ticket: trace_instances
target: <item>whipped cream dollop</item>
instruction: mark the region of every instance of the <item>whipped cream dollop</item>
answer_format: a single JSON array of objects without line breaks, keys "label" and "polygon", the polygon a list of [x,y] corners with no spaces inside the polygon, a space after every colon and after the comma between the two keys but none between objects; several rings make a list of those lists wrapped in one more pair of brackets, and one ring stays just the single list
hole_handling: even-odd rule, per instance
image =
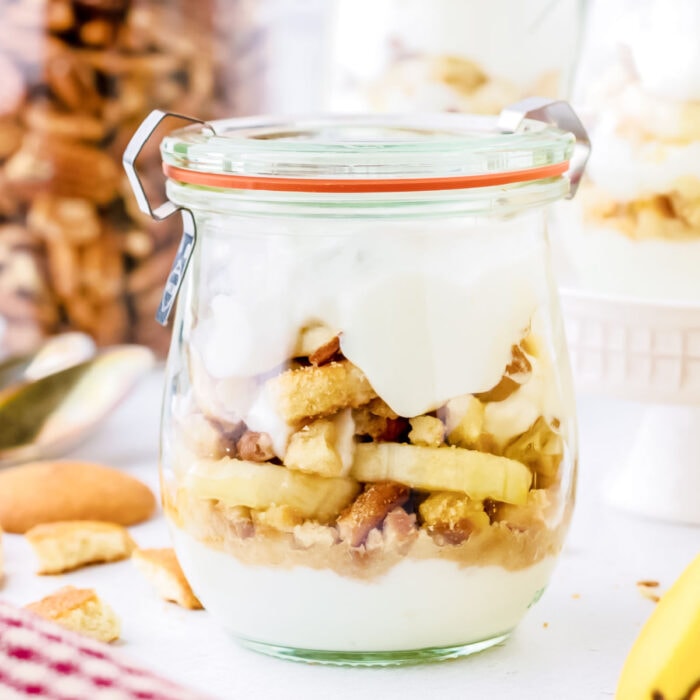
[{"label": "whipped cream dollop", "polygon": [[537,303],[535,291],[523,264],[514,263],[485,271],[469,282],[443,278],[437,274],[422,274],[418,271],[387,274],[358,289],[349,298],[338,325],[344,329],[340,347],[347,358],[362,369],[377,393],[400,415],[411,417],[434,410],[454,396],[487,390],[498,383],[511,356],[511,347],[524,334]]},{"label": "whipped cream dollop", "polygon": [[[363,224],[356,235],[348,235],[342,240],[311,235],[262,236],[243,240],[222,238],[202,241],[207,279],[192,342],[210,376],[219,380],[254,378],[278,371],[291,357],[301,328],[316,321],[341,330],[341,348],[346,357],[363,371],[376,391],[397,414],[410,417],[432,411],[456,395],[485,391],[497,384],[510,358],[511,347],[522,338],[538,305],[547,301],[549,287],[540,212],[531,213],[466,230],[459,220],[403,225],[387,234],[388,223],[376,223],[376,231]],[[252,429],[265,429],[274,418],[262,395],[249,411],[246,420]],[[426,235],[425,226],[436,225],[435,235]],[[231,260],[248,259],[247,267],[237,262],[232,270]]]}]

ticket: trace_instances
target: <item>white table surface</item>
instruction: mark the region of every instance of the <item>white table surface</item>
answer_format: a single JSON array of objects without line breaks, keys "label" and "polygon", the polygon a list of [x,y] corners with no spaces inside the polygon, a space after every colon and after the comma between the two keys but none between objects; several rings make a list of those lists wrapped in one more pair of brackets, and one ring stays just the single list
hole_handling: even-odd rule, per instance
[{"label": "white table surface", "polygon": [[[657,579],[663,588],[671,584],[700,548],[700,529],[636,518],[611,509],[601,500],[601,484],[624,452],[632,420],[621,407],[602,400],[586,399],[579,402],[581,457],[578,504],[564,552],[548,590],[507,643],[470,658],[428,665],[386,669],[354,669],[302,664],[268,658],[238,647],[205,611],[187,611],[160,601],[129,561],[92,567],[61,576],[40,577],[33,574],[34,558],[22,536],[4,536],[7,576],[0,595],[17,604],[26,604],[66,584],[92,587],[116,609],[123,622],[122,651],[164,675],[220,699],[314,698],[353,699],[429,698],[437,700],[473,698],[535,700],[590,700],[613,697],[618,675],[628,649],[654,605],[636,590],[637,580]],[[114,465],[157,487],[157,444],[161,374],[153,373],[74,456]],[[140,546],[168,546],[168,534],[161,514],[132,531]]]}]

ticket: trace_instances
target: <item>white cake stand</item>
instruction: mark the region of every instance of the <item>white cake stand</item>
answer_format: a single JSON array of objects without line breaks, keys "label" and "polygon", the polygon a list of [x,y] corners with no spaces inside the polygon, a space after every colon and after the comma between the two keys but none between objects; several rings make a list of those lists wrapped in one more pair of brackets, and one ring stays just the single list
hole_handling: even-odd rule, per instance
[{"label": "white cake stand", "polygon": [[575,382],[578,393],[637,401],[643,408],[635,432],[621,436],[630,446],[626,459],[605,487],[607,500],[618,507],[651,517],[700,525],[700,305],[644,302],[616,299],[563,288],[561,298]]}]

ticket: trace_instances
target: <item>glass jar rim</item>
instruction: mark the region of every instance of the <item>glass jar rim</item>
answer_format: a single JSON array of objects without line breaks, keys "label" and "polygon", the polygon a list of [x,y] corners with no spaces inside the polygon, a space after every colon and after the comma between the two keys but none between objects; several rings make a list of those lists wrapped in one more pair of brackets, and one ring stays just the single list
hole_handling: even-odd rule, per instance
[{"label": "glass jar rim", "polygon": [[568,168],[576,140],[573,134],[537,120],[525,119],[515,133],[499,129],[497,117],[455,114],[419,115],[336,115],[302,118],[236,118],[189,126],[171,133],[160,143],[164,172],[172,181],[220,189],[342,193],[399,192],[471,189],[562,177]]}]

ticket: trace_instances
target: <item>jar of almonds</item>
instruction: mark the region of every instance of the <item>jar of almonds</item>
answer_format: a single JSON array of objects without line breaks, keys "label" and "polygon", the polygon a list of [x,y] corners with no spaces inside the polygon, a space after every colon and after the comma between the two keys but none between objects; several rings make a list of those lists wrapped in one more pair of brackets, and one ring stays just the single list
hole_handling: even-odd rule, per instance
[{"label": "jar of almonds", "polygon": [[[147,344],[164,355],[170,332],[152,322],[164,279],[175,254],[179,233],[176,222],[158,226],[139,212],[119,163],[125,146],[141,120],[153,108],[211,117],[221,112],[240,113],[260,109],[260,78],[265,71],[265,48],[270,29],[254,11],[258,4],[239,0],[0,0],[0,355],[28,351],[47,335],[70,327],[91,333],[100,345],[129,341]],[[158,200],[163,179],[157,147],[143,151],[138,164],[149,196]]]}]

